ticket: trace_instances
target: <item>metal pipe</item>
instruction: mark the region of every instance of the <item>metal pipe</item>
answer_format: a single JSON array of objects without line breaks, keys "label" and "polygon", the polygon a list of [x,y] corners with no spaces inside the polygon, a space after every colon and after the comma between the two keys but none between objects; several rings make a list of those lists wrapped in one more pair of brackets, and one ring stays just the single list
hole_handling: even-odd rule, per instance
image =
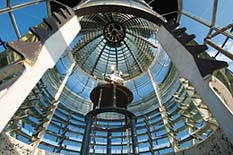
[{"label": "metal pipe", "polygon": [[127,145],[128,149],[127,150],[127,154],[130,155],[131,149],[130,144],[130,140],[129,129],[126,129],[126,133],[127,141]]},{"label": "metal pipe", "polygon": [[51,7],[51,0],[46,0],[46,5],[48,17],[51,17],[52,16]]},{"label": "metal pipe", "polygon": [[107,155],[111,155],[111,141],[112,135],[111,131],[108,130],[107,137]]},{"label": "metal pipe", "polygon": [[220,34],[233,27],[233,24],[231,24],[227,25],[226,27],[224,27],[218,31],[217,31],[214,33],[210,35],[208,35],[208,38],[212,38],[218,35],[219,34]]},{"label": "metal pipe", "polygon": [[0,46],[3,46],[5,50],[7,47],[6,46],[6,42],[4,41],[0,38]]},{"label": "metal pipe", "polygon": [[85,119],[86,123],[85,132],[83,137],[82,148],[81,146],[81,151],[80,155],[88,155],[89,153],[90,136],[91,130],[92,128],[91,127],[93,122],[92,118],[93,120],[93,115],[90,114],[86,116],[86,121]]},{"label": "metal pipe", "polygon": [[118,72],[119,67],[118,69],[118,56],[117,43],[115,46],[115,51],[116,63],[116,69]]},{"label": "metal pipe", "polygon": [[21,35],[18,27],[13,13],[11,12],[9,12],[9,14],[11,21],[12,24],[18,39],[22,36]]},{"label": "metal pipe", "polygon": [[[223,43],[221,47],[222,48],[225,46],[229,39],[229,37],[227,37]],[[213,58],[216,59],[216,58],[220,52],[221,51],[218,51]],[[233,32],[233,26],[230,31],[231,32]]]},{"label": "metal pipe", "polygon": [[181,16],[181,12],[183,9],[183,0],[178,0],[178,10],[177,23],[181,22],[180,21]]},{"label": "metal pipe", "polygon": [[206,39],[205,42],[211,46],[219,51],[219,52],[223,54],[230,59],[233,60],[233,54],[232,54],[229,52],[225,50],[217,45],[212,41],[210,39]]},{"label": "metal pipe", "polygon": [[135,118],[131,117],[130,119],[131,125],[131,134],[132,144],[133,154],[135,155],[139,155],[139,151],[137,138],[136,127],[136,122]]},{"label": "metal pipe", "polygon": [[99,63],[99,58],[100,60],[101,56],[104,52],[105,48],[107,45],[106,43],[101,50],[96,60],[91,72],[91,74],[92,76],[94,72],[98,63]]},{"label": "metal pipe", "polygon": [[36,0],[32,2],[22,3],[24,4],[19,4],[14,6],[8,7],[1,9],[0,10],[0,14],[6,13],[19,9],[33,5],[46,1],[44,0]]},{"label": "metal pipe", "polygon": [[139,62],[137,58],[128,45],[125,40],[123,41],[125,45],[129,51],[131,55],[135,61],[138,67],[143,74],[143,69]]},{"label": "metal pipe", "polygon": [[[186,11],[182,10],[182,12],[181,13],[186,16],[204,25],[208,27],[212,27],[213,29],[213,30],[217,31],[221,30],[221,28],[216,26],[215,24],[215,26],[211,26],[211,24],[198,17],[191,14]],[[224,31],[222,34],[228,37],[233,39],[233,34],[227,31]]]},{"label": "metal pipe", "polygon": [[212,14],[211,27],[208,33],[208,35],[212,33],[213,29],[212,26],[214,26],[216,22],[217,9],[218,5],[218,0],[214,0]]}]

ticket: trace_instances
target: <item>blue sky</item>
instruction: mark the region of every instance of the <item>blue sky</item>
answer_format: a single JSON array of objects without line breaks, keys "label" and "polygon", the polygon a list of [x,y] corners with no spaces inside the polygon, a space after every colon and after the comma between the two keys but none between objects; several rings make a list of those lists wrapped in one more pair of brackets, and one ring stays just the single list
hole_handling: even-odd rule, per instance
[{"label": "blue sky", "polygon": [[[19,30],[22,35],[28,32],[30,26],[35,26],[41,22],[43,17],[44,19],[47,15],[46,9],[45,7],[45,3],[40,3],[38,4],[20,9],[17,10],[13,12],[17,23],[19,28]],[[13,27],[10,21],[10,18],[8,14],[0,14],[0,20],[3,21],[5,21],[0,23],[0,36],[3,40],[7,41],[12,40],[16,40],[17,38],[14,31]],[[23,1],[23,2],[27,2],[32,0],[13,0],[12,4],[18,4]],[[5,5],[6,0],[1,0],[0,3],[0,9],[5,7],[6,3]]]},{"label": "blue sky", "polygon": [[[192,14],[202,18],[204,20],[210,23],[212,16],[213,0],[183,0],[184,5],[183,8],[186,11]],[[233,4],[233,0],[219,0],[218,3],[216,21],[216,25],[220,27],[222,27],[226,26],[231,23],[233,23],[233,13],[232,8]],[[187,31],[192,34],[196,34],[196,39],[200,45],[201,44],[202,44],[204,40],[203,40],[206,36],[209,30],[206,26],[200,24],[185,16],[184,15],[181,19],[181,25],[187,27],[188,29]],[[233,61],[229,59],[223,55],[220,54],[217,58],[219,60],[223,60],[229,63],[229,70],[233,71]],[[217,43],[220,47],[226,38],[226,37],[222,35],[219,35],[215,37],[214,36],[213,40],[216,44]],[[225,47],[224,48],[228,51],[232,53],[233,53],[233,40],[229,38],[229,40]],[[217,51],[209,46],[208,52],[211,56],[215,55]]]}]

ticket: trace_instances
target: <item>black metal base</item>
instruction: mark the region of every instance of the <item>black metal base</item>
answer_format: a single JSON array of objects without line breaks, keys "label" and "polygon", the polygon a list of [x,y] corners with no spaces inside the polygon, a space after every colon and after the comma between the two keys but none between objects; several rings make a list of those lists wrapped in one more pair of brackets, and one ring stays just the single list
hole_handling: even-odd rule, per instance
[{"label": "black metal base", "polygon": [[[131,91],[126,87],[118,84],[106,83],[102,83],[93,89],[90,95],[90,97],[91,101],[95,104],[93,109],[101,108],[99,109],[108,108],[115,107],[122,108],[126,109],[133,99],[133,95]],[[120,109],[119,111],[121,111]]]},{"label": "black metal base", "polygon": [[[107,147],[107,154],[111,154],[111,133],[114,132],[124,131],[129,128],[131,129],[131,134],[133,153],[135,155],[139,155],[137,138],[136,127],[136,116],[132,113],[129,111],[122,108],[118,108],[110,107],[108,108],[95,109],[87,113],[87,114],[85,117],[86,126],[81,149],[81,155],[85,155],[89,154],[90,135],[91,131],[94,130],[104,131],[108,132],[107,141],[108,142]],[[115,112],[123,115],[127,118],[126,121],[127,121],[124,126],[117,128],[104,128],[98,127],[92,128],[92,125],[98,115],[102,113],[106,113],[107,112]]]}]

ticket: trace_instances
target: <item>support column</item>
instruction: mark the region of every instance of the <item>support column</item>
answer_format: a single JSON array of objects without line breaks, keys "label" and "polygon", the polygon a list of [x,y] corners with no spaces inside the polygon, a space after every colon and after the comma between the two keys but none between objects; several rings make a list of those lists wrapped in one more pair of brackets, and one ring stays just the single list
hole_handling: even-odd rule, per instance
[{"label": "support column", "polygon": [[111,141],[112,135],[111,131],[108,130],[107,135],[107,155],[111,155]]},{"label": "support column", "polygon": [[126,133],[127,143],[128,151],[127,149],[127,154],[130,155],[131,149],[130,144],[130,140],[129,129],[126,129]]},{"label": "support column", "polygon": [[92,127],[91,128],[93,121],[93,116],[89,114],[89,115],[86,116],[86,121],[85,119],[86,123],[85,132],[84,132],[82,144],[81,151],[80,155],[88,155],[89,153],[90,136]]},{"label": "support column", "polygon": [[130,117],[131,127],[131,134],[132,144],[133,154],[135,155],[139,155],[139,151],[137,138],[136,127],[136,120],[133,116],[131,119]]},{"label": "support column", "polygon": [[[96,137],[97,135],[95,129],[92,134],[93,135],[92,140],[93,144],[92,145],[92,150],[93,150],[92,154],[95,154],[96,150]],[[95,117],[97,116],[93,117],[93,128],[96,128],[97,126],[97,117]]]},{"label": "support column", "polygon": [[160,106],[159,110],[160,110],[161,115],[164,125],[165,128],[168,134],[168,137],[171,145],[175,153],[176,152],[179,150],[179,149],[177,141],[175,135],[174,131],[173,131],[171,126],[169,122],[168,116],[166,108],[163,104],[163,102],[159,91],[158,88],[156,81],[154,80],[152,75],[150,69],[148,69],[148,74],[151,81],[157,98]]},{"label": "support column", "polygon": [[124,144],[123,146],[124,141],[124,137],[123,139],[124,135],[123,133],[125,133],[121,131],[121,154],[123,154],[124,150],[123,152],[124,148]]}]

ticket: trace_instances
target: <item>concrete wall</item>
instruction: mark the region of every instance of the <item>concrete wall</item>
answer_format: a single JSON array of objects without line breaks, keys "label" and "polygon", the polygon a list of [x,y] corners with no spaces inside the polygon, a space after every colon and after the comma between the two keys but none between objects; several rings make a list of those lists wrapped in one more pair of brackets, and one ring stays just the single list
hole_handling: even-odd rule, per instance
[{"label": "concrete wall", "polygon": [[[22,142],[10,136],[5,134],[6,133],[1,133],[0,136],[0,155],[32,155],[33,153],[33,147]],[[35,151],[38,152],[34,155],[57,155],[59,154],[49,152],[44,150],[38,149]]]}]

